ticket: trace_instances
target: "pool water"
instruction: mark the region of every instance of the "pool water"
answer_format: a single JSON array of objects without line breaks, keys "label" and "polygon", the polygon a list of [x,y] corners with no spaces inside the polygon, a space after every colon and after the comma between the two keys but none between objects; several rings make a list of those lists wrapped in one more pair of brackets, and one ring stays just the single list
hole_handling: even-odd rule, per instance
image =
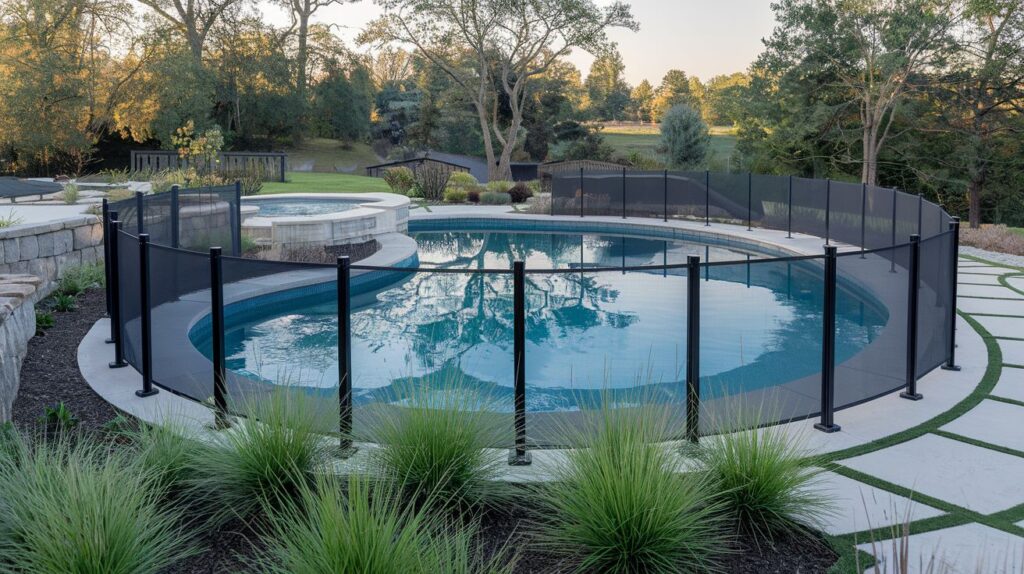
[{"label": "pool water", "polygon": [[282,217],[322,215],[346,211],[357,207],[361,204],[356,200],[324,199],[320,200],[316,199],[254,199],[245,201],[245,205],[255,205],[259,207],[258,217]]},{"label": "pool water", "polygon": [[[700,255],[703,261],[740,261],[732,265],[705,268],[701,285],[701,392],[707,396],[737,393],[784,383],[821,371],[821,267],[811,262],[762,262],[764,254],[694,241],[678,241],[610,235],[561,233],[433,231],[415,234],[421,267],[510,269],[513,260],[524,260],[529,269],[573,270],[565,274],[527,272],[526,380],[528,409],[534,412],[574,410],[583,397],[604,391],[648,389],[670,398],[682,398],[685,388],[686,270],[587,272],[590,268],[684,263],[687,255]],[[444,384],[456,379],[490,391],[511,410],[512,376],[512,275],[445,274],[422,271],[358,303],[352,317],[354,395],[357,404],[393,400],[396,387],[412,379]],[[333,388],[338,384],[336,309],[332,288],[298,299],[287,312],[268,315],[251,310],[228,322],[228,368],[280,384]],[[840,289],[837,304],[837,360],[853,356],[876,336],[888,319],[885,308],[854,289]]]}]

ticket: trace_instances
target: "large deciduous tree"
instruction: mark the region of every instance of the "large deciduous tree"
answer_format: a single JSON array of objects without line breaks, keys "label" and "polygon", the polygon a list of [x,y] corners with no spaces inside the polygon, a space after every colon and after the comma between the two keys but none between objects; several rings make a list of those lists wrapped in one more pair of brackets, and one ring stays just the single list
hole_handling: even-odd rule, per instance
[{"label": "large deciduous tree", "polygon": [[[510,163],[513,152],[519,143],[525,105],[531,81],[546,71],[552,64],[575,48],[602,54],[610,44],[605,32],[612,27],[637,28],[627,5],[617,1],[602,9],[590,0],[376,0],[386,13],[371,23],[359,38],[362,43],[396,43],[414,46],[416,54],[444,71],[472,104],[479,122],[490,179],[511,179]],[[499,109],[508,106],[507,120]]]},{"label": "large deciduous tree", "polygon": [[204,48],[208,37],[224,13],[243,0],[138,0],[144,5],[150,8],[185,37],[194,62],[198,65],[202,62]]}]

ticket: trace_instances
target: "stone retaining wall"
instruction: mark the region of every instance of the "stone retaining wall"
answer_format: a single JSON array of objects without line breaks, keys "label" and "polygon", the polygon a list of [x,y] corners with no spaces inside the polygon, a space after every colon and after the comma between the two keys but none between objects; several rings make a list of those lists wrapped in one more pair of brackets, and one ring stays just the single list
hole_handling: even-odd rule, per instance
[{"label": "stone retaining wall", "polygon": [[9,421],[11,417],[11,408],[18,391],[20,380],[20,370],[28,348],[28,341],[34,336],[36,329],[34,301],[39,287],[43,284],[42,279],[31,275],[0,274],[0,423]]},{"label": "stone retaining wall", "polygon": [[103,239],[102,226],[98,217],[91,215],[80,215],[43,223],[24,224],[0,229],[0,274],[29,274],[41,278],[44,282],[35,296],[35,301],[52,291],[52,285],[68,268],[103,261]]}]

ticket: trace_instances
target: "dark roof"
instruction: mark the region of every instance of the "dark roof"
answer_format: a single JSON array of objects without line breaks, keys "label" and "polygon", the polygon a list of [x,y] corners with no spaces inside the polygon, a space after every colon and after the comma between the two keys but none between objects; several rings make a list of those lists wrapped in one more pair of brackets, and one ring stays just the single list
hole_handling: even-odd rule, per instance
[{"label": "dark roof", "polygon": [[0,177],[0,197],[9,198],[37,195],[45,195],[59,192],[63,189],[60,184],[52,182],[24,180],[13,177]]},{"label": "dark roof", "polygon": [[[367,167],[369,169],[398,165],[422,159],[429,159],[468,169],[471,174],[481,183],[487,183],[489,178],[486,159],[473,156],[432,151],[418,153],[412,158],[401,160],[397,160]],[[531,167],[539,164],[533,162],[511,162],[510,166],[520,166]]]}]

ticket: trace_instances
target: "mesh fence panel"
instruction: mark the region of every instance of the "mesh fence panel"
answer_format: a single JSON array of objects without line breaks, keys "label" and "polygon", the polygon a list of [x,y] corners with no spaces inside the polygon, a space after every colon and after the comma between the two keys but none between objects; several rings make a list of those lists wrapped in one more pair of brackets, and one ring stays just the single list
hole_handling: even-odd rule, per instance
[{"label": "mesh fence panel", "polygon": [[793,177],[792,203],[793,231],[825,238],[826,232],[827,181]]},{"label": "mesh fence panel", "polygon": [[662,171],[632,171],[627,173],[626,213],[627,217],[638,217],[661,218],[665,216],[666,204],[667,183],[666,172]]},{"label": "mesh fence panel", "polygon": [[150,268],[153,341],[153,379],[156,384],[199,401],[207,400],[213,393],[213,371],[210,357],[212,353],[209,315],[211,307],[210,290],[210,264],[208,256],[155,245],[150,245]]},{"label": "mesh fence panel", "polygon": [[142,367],[141,358],[141,306],[139,246],[138,238],[122,230],[117,233],[118,265],[118,274],[122,344],[125,360],[139,371]]},{"label": "mesh fence panel", "polygon": [[832,181],[830,190],[829,213],[829,234],[831,239],[852,245],[861,246],[862,220],[862,208],[864,201],[863,184]]},{"label": "mesh fence panel", "polygon": [[751,176],[752,182],[752,219],[753,225],[771,229],[786,230],[788,223],[788,209],[789,177],[755,174]]},{"label": "mesh fence panel", "polygon": [[709,208],[710,218],[724,222],[745,225],[750,214],[751,198],[749,194],[751,181],[749,174],[729,173],[710,173],[709,178],[710,183],[709,200]]},{"label": "mesh fence panel", "polygon": [[139,220],[137,216],[137,201],[135,197],[110,203],[108,209],[112,212],[117,212],[117,219],[121,224],[121,228],[125,231],[137,236]]},{"label": "mesh fence panel", "polygon": [[865,227],[865,243],[863,247],[867,249],[875,249],[895,244],[893,230],[893,211],[894,207],[893,198],[895,192],[891,189],[868,186],[865,207],[866,216]]},{"label": "mesh fence panel", "polygon": [[169,246],[173,245],[172,194],[168,192],[146,196],[143,209],[144,219],[143,231],[150,235],[150,240],[153,244]]},{"label": "mesh fence panel", "polygon": [[707,189],[705,172],[668,172],[668,216],[674,218],[704,220],[706,213]]},{"label": "mesh fence panel", "polygon": [[919,207],[921,203],[918,197],[901,192],[895,191],[895,213],[896,217],[895,236],[895,243],[900,244],[908,242],[911,235],[918,233],[920,228],[918,219]]},{"label": "mesh fence panel", "polygon": [[920,247],[920,287],[918,305],[918,351],[917,372],[921,375],[942,364],[947,358],[949,346],[949,338],[952,332],[952,289],[954,257],[954,239],[952,231],[922,240]]},{"label": "mesh fence panel", "polygon": [[179,228],[181,249],[206,252],[210,247],[221,246],[226,254],[232,254],[232,247],[240,230],[236,222],[238,205],[234,186],[182,189],[179,195]]},{"label": "mesh fence panel", "polygon": [[552,177],[552,215],[580,215],[582,180],[581,176],[561,175],[556,175]]},{"label": "mesh fence panel", "polygon": [[925,238],[940,234],[948,230],[948,221],[943,217],[944,213],[941,207],[930,202],[923,202],[922,207],[922,215],[921,236]]},{"label": "mesh fence panel", "polygon": [[893,249],[863,254],[851,253],[840,255],[837,259],[837,308],[850,310],[847,314],[837,317],[836,337],[835,404],[837,409],[852,405],[900,388],[905,382],[906,367],[909,246],[904,245]]},{"label": "mesh fence panel", "polygon": [[[745,423],[765,423],[808,415],[817,411],[820,404],[820,386],[823,274],[820,260],[790,261],[754,261],[711,266],[701,286],[701,403],[708,415],[701,418],[701,432],[710,432],[735,422],[734,417],[741,415]],[[737,300],[746,301],[749,307],[761,310],[759,315],[738,314],[733,311]]]}]

